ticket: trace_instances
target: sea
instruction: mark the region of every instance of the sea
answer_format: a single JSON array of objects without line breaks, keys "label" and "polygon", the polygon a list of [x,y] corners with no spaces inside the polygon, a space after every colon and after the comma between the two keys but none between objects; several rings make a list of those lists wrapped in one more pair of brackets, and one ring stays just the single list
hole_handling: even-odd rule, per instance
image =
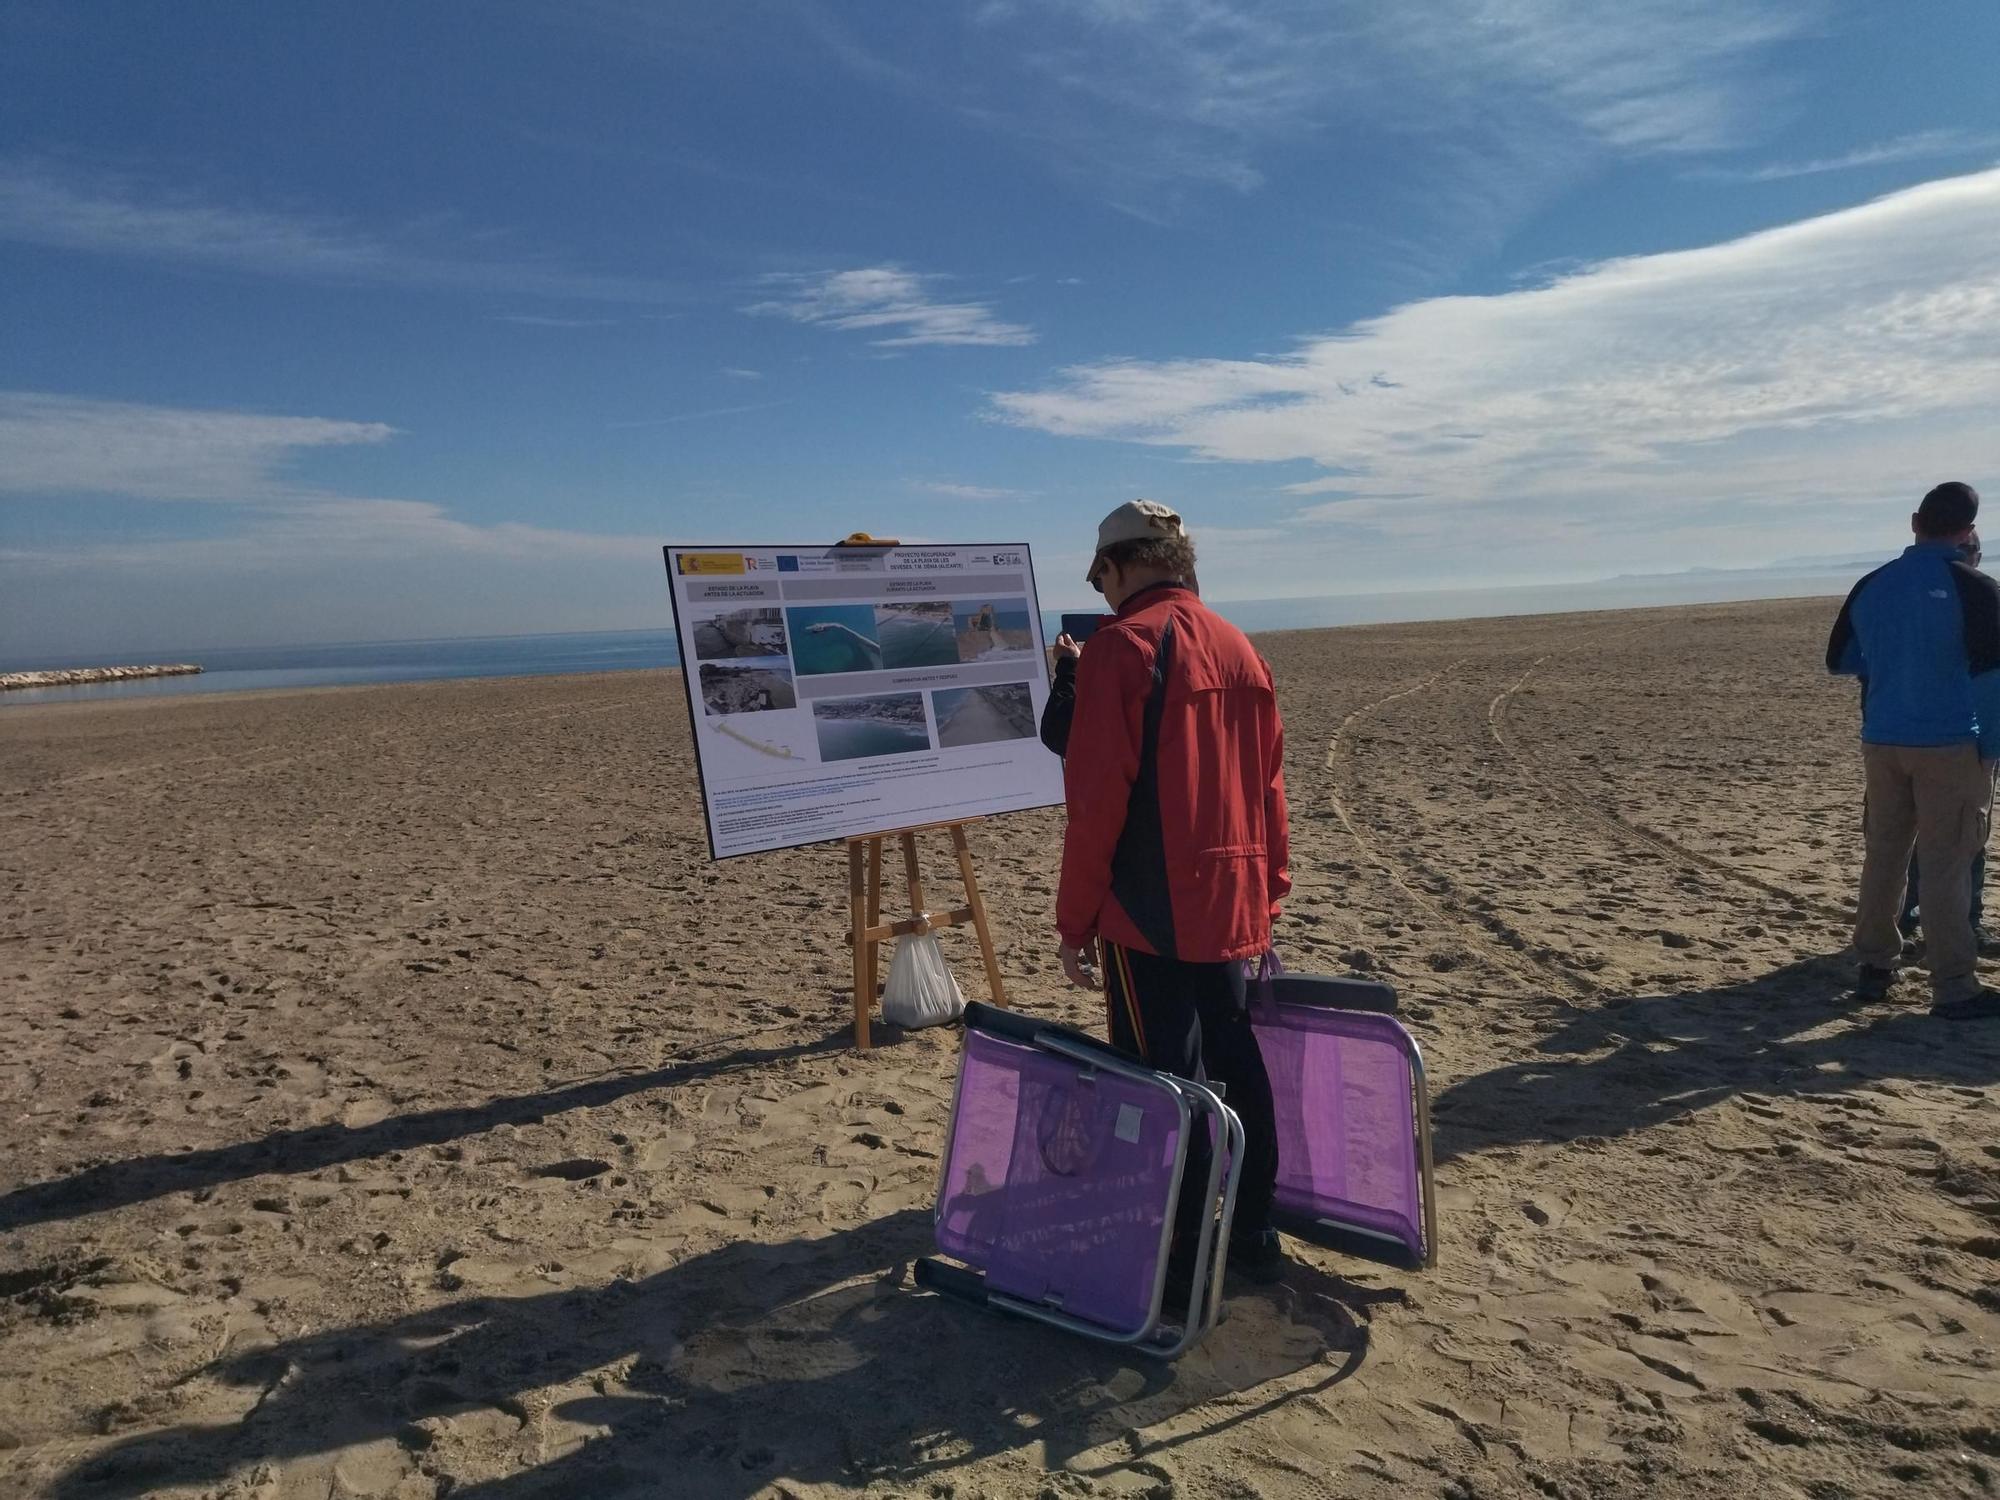
[{"label": "sea", "polygon": [[884,720],[860,719],[819,720],[815,726],[822,760],[832,761],[931,749],[926,729],[921,725],[916,726]]},{"label": "sea", "polygon": [[[665,668],[680,664],[671,629],[305,645],[98,652],[84,657],[0,657],[0,672],[99,666],[199,663],[200,675],[0,692],[0,710],[31,704],[484,677],[549,675]],[[1595,583],[1216,602],[1214,608],[1246,630],[1259,631],[1842,595],[1864,569],[1724,572],[1637,576]],[[850,654],[839,632],[827,632],[826,654]],[[1059,612],[1043,615],[1047,638],[1059,632]]]}]

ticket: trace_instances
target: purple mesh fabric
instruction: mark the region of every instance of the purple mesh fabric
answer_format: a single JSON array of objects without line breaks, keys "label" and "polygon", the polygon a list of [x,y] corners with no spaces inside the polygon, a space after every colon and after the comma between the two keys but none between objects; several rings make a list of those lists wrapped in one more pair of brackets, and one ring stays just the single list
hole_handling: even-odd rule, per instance
[{"label": "purple mesh fabric", "polygon": [[1167,1091],[1100,1073],[1085,1083],[1081,1066],[1053,1054],[974,1030],[967,1030],[958,1100],[939,1205],[936,1242],[943,1252],[986,1273],[988,1289],[1036,1302],[1056,1300],[1062,1311],[1119,1332],[1138,1332],[1148,1320],[1180,1129],[1178,1104]]},{"label": "purple mesh fabric", "polygon": [[1272,1084],[1279,1145],[1279,1173],[1274,1202],[1279,1209],[1395,1237],[1415,1259],[1422,1254],[1422,1208],[1413,1105],[1414,1076],[1405,1038],[1395,1019],[1386,1015],[1283,1003],[1255,1008],[1253,1024]]}]

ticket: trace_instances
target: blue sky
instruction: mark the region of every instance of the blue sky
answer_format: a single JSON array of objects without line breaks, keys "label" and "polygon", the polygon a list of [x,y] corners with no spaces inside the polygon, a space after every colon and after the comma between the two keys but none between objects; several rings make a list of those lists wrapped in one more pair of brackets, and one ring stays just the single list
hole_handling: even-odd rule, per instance
[{"label": "blue sky", "polygon": [[1921,489],[1946,476],[2000,490],[1999,7],[1694,0],[1234,3],[1230,0],[1001,0],[980,4],[13,4],[0,11],[0,655],[665,624],[659,542],[828,539],[848,531],[1035,543],[1046,606],[1075,605],[1095,519],[1133,494],[1181,506],[1201,544],[1204,589],[1224,599],[1536,582],[1890,548]]}]

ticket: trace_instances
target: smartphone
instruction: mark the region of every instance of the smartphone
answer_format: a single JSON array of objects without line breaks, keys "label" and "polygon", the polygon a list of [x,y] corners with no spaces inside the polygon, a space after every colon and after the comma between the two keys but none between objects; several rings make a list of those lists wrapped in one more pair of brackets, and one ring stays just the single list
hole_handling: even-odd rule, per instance
[{"label": "smartphone", "polygon": [[1061,632],[1070,636],[1080,645],[1089,639],[1101,625],[1113,617],[1098,613],[1084,613],[1074,614],[1066,613],[1061,616]]}]

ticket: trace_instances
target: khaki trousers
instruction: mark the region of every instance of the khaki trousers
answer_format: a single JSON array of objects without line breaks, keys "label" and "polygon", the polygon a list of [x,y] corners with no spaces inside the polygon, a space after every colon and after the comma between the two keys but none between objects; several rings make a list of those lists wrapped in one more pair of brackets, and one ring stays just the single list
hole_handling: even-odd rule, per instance
[{"label": "khaki trousers", "polygon": [[1912,747],[1865,744],[1863,748],[1866,777],[1865,851],[1854,940],[1860,964],[1894,969],[1901,955],[1897,921],[1913,844],[1924,894],[1923,918],[1933,1001],[1953,1000],[1978,991],[1977,939],[1970,922],[1969,870],[1973,855],[1986,846],[1993,801],[1993,775],[1972,744],[1935,747]]}]

